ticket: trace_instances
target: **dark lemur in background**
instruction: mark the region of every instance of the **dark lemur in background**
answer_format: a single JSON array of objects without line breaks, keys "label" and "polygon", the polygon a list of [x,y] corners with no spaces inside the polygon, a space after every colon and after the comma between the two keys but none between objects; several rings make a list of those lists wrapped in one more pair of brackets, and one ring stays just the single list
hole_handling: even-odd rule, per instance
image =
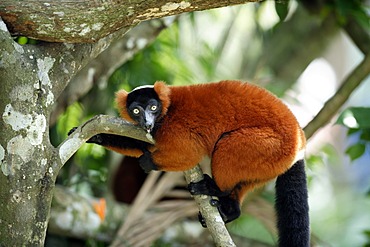
[{"label": "dark lemur in background", "polygon": [[148,173],[152,170],[173,171],[183,171],[194,167],[206,156],[211,157],[212,178],[206,175],[204,180],[189,185],[189,191],[193,194],[203,194],[219,197],[217,207],[226,224],[240,216],[240,205],[247,192],[276,178],[276,202],[277,224],[279,235],[279,247],[309,247],[309,223],[306,180],[304,159],[305,139],[304,134],[295,117],[284,103],[267,91],[254,85],[237,81],[220,81],[222,82],[185,86],[168,86],[161,82],[157,82],[152,86],[139,87],[130,92],[120,91],[116,94],[116,101],[122,118],[140,126],[153,136],[156,143],[153,145],[126,137],[101,133],[91,138],[89,142],[98,144],[128,156],[139,157],[140,166]]}]

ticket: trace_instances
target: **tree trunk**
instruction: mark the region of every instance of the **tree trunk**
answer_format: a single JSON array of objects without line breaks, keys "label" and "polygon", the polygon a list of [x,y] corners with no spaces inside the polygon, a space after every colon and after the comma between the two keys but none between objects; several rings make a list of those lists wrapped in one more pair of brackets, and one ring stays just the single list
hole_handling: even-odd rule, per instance
[{"label": "tree trunk", "polygon": [[53,108],[55,101],[73,76],[89,61],[95,57],[107,47],[113,40],[121,35],[125,30],[116,33],[93,44],[84,44],[76,45],[39,43],[37,46],[27,45],[22,46],[13,41],[5,25],[0,18],[0,73],[1,89],[0,108],[2,112],[2,117],[0,123],[0,164],[1,168],[0,177],[0,246],[43,246],[48,222],[53,188],[55,184],[56,177],[63,163],[49,139],[49,117]]},{"label": "tree trunk", "polygon": [[48,75],[56,59],[49,57],[42,58],[32,51],[13,42],[3,29],[5,25],[1,23],[0,43],[4,44],[1,48],[1,65],[0,76],[2,90],[1,94],[0,107],[2,111],[2,119],[0,123],[0,156],[1,162],[0,185],[0,222],[0,246],[20,246],[25,245],[42,246],[44,241],[46,228],[48,220],[53,188],[58,170],[54,169],[53,148],[49,142],[48,123],[49,114],[53,104],[52,84]]}]

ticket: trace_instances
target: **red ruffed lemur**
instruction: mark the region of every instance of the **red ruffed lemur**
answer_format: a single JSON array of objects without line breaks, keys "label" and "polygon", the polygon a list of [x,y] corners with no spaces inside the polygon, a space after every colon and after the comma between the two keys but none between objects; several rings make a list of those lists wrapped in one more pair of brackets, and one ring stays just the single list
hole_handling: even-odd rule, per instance
[{"label": "red ruffed lemur", "polygon": [[161,82],[157,82],[152,86],[139,87],[128,93],[122,90],[116,93],[116,101],[121,117],[141,127],[153,136],[155,141],[155,145],[126,137],[108,134],[99,134],[91,138],[88,142],[98,144],[128,156],[139,157],[140,166],[148,173],[152,170],[173,171],[185,171],[195,166],[206,156],[211,157],[212,178],[206,174],[203,181],[189,184],[190,194],[203,194],[218,197],[217,207],[225,223],[232,221],[240,216],[240,204],[247,192],[277,177],[275,207],[277,214],[277,226],[279,234],[279,247],[309,247],[309,223],[306,180],[304,159],[305,136],[293,114],[283,102],[267,91],[254,85],[237,81],[222,81],[217,83],[211,83],[187,86],[168,86]]}]

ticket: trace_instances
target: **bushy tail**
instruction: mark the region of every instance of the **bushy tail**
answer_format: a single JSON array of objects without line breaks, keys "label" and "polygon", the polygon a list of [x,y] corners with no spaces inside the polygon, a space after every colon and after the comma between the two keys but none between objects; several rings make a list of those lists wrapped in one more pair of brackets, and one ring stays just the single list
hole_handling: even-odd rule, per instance
[{"label": "bushy tail", "polygon": [[275,207],[277,214],[277,225],[279,236],[279,247],[309,247],[310,237],[308,207],[308,200],[305,168],[305,164],[304,160],[299,160],[286,172],[278,177],[276,183],[276,196]]}]

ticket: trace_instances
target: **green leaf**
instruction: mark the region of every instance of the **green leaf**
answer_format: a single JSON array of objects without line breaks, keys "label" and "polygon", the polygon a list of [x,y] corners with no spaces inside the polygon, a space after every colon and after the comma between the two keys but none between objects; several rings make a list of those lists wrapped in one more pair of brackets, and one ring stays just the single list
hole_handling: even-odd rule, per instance
[{"label": "green leaf", "polygon": [[364,129],[361,134],[360,138],[362,139],[360,140],[369,141],[370,141],[370,129]]},{"label": "green leaf", "polygon": [[362,129],[356,128],[349,128],[347,132],[347,136],[351,135],[360,131]]},{"label": "green leaf", "polygon": [[238,235],[255,240],[268,245],[272,245],[275,243],[276,239],[274,239],[273,235],[259,220],[251,216],[242,214],[240,217],[231,224],[229,226],[231,232]]},{"label": "green leaf", "polygon": [[310,167],[315,166],[322,166],[324,164],[323,157],[320,155],[310,155],[310,156],[306,158],[307,164],[309,164]]},{"label": "green leaf", "polygon": [[350,0],[352,1],[344,0],[336,0],[334,1],[335,5],[335,10],[337,14],[337,19],[343,24],[347,22],[349,18],[354,18],[363,28],[368,29],[369,29],[370,25],[369,18],[366,8],[367,8],[363,1],[357,0]]},{"label": "green leaf", "polygon": [[357,143],[349,147],[345,152],[346,154],[350,156],[351,160],[352,161],[356,160],[364,154],[366,148],[365,144],[361,143]]},{"label": "green leaf", "polygon": [[338,124],[345,126],[349,128],[358,128],[362,129],[366,128],[370,128],[370,108],[362,107],[350,107],[342,112],[335,123]]},{"label": "green leaf", "polygon": [[280,21],[284,21],[288,14],[289,10],[289,0],[282,2],[281,1],[277,2],[275,2],[275,8],[276,12],[280,19]]}]

